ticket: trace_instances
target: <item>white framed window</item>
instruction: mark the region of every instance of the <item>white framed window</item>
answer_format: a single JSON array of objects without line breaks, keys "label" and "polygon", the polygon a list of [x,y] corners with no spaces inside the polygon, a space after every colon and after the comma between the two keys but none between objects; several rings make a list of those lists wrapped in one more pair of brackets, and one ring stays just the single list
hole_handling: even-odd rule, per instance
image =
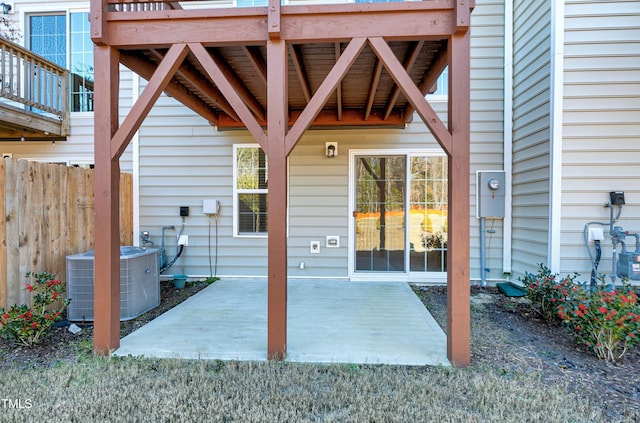
[{"label": "white framed window", "polygon": [[47,12],[29,11],[25,15],[26,27],[25,45],[33,52],[65,68],[70,69],[70,112],[92,112],[94,107],[93,100],[94,85],[93,46],[90,36],[89,28],[88,11],[68,11]]},{"label": "white framed window", "polygon": [[256,144],[235,144],[233,151],[233,170],[234,236],[244,236],[267,237],[268,199],[268,163],[266,153]]}]

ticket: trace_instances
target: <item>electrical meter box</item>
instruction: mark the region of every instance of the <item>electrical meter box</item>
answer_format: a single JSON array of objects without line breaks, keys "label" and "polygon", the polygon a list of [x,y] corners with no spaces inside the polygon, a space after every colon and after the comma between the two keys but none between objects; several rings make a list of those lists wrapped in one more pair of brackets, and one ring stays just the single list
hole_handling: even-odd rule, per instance
[{"label": "electrical meter box", "polygon": [[476,196],[477,200],[476,209],[478,218],[504,218],[505,214],[505,171],[477,171],[477,194]]}]

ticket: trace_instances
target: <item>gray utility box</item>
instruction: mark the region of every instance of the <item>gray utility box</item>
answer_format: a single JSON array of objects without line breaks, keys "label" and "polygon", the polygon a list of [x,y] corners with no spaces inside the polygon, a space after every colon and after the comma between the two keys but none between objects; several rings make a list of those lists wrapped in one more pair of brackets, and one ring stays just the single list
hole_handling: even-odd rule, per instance
[{"label": "gray utility box", "polygon": [[505,214],[505,171],[477,171],[477,218],[504,218]]},{"label": "gray utility box", "polygon": [[[158,249],[123,246],[121,250],[120,261],[120,320],[130,320],[158,306],[160,302],[160,293]],[[67,311],[69,321],[94,321],[94,252],[92,250],[85,253],[66,256],[67,298],[71,299]]]}]

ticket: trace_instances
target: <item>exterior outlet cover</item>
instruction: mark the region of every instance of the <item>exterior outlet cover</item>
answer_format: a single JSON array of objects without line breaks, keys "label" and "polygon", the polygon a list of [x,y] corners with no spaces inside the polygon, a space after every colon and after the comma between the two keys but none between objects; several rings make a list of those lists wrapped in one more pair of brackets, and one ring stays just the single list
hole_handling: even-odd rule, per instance
[{"label": "exterior outlet cover", "polygon": [[340,246],[340,236],[327,236],[326,239],[326,247],[329,248],[339,248]]},{"label": "exterior outlet cover", "polygon": [[589,236],[588,238],[589,242],[600,241],[604,241],[604,233],[603,228],[599,227],[590,227],[589,230]]},{"label": "exterior outlet cover", "polygon": [[188,246],[188,235],[180,235],[179,239],[178,240],[178,245],[187,246]]},{"label": "exterior outlet cover", "polygon": [[318,241],[311,241],[310,244],[310,253],[313,254],[319,254],[320,252],[320,242]]}]

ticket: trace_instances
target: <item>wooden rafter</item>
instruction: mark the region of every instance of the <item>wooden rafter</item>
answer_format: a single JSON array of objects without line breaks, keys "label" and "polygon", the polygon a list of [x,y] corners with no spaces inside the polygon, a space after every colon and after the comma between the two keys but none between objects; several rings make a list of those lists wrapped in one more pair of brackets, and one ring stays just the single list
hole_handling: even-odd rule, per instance
[{"label": "wooden rafter", "polygon": [[[379,84],[382,73],[383,67],[382,62],[376,58],[374,65],[374,67],[367,97],[367,101],[365,109],[364,118],[365,122],[369,119],[373,106],[376,94]],[[384,120],[385,120],[389,117],[387,116]]]},{"label": "wooden rafter", "polygon": [[267,75],[266,64],[260,53],[256,47],[250,46],[240,46],[245,55],[256,72],[260,80],[266,89],[267,83]]},{"label": "wooden rafter", "polygon": [[111,140],[111,158],[115,160],[121,156],[135,132],[139,129],[140,125],[173,77],[175,73],[188,53],[187,45],[181,44],[174,44],[169,50],[156,70],[143,91]]},{"label": "wooden rafter", "polygon": [[[426,95],[429,89],[436,83],[437,79],[448,64],[447,54],[447,50],[440,51],[440,53],[432,63],[430,68],[425,74],[421,82],[419,83],[418,88],[422,95]],[[404,112],[407,122],[410,120],[415,109],[411,103],[409,103]]]},{"label": "wooden rafter", "polygon": [[189,47],[195,56],[212,80],[225,96],[245,125],[263,149],[267,150],[266,136],[260,125],[253,115],[240,94],[236,91],[237,86],[227,79],[227,75],[217,62],[201,44],[191,43]]},{"label": "wooden rafter", "polygon": [[446,127],[418,89],[413,82],[402,65],[395,56],[384,39],[377,37],[369,38],[369,43],[393,78],[416,109],[425,123],[429,128],[442,148],[447,154],[451,154],[451,135]]},{"label": "wooden rafter", "polygon": [[[216,126],[219,122],[219,115],[208,105],[190,91],[184,86],[173,80],[165,89],[166,93],[180,102],[207,120],[211,124]],[[155,70],[155,64],[132,53],[123,50],[120,59],[121,63],[135,72],[142,77],[148,80],[151,78]]]},{"label": "wooden rafter", "polygon": [[[410,48],[404,61],[403,64],[404,69],[409,73],[416,61],[424,43],[424,41],[419,41],[417,42],[413,42],[410,44]],[[392,88],[392,92],[387,102],[385,113],[385,120],[390,116],[393,109],[394,108],[400,93],[400,89],[397,84]]]},{"label": "wooden rafter", "polygon": [[290,55],[300,84],[301,89],[307,103],[310,101],[312,95],[311,88],[309,80],[303,61],[301,49],[301,46],[297,45],[289,44]]},{"label": "wooden rafter", "polygon": [[[239,121],[239,118],[233,109],[217,87],[213,85],[210,81],[203,77],[194,67],[184,61],[176,72],[176,76],[183,78],[200,92],[210,101],[215,104],[234,120]],[[155,59],[162,60],[164,56],[163,54],[154,49],[150,49],[149,52]]]},{"label": "wooden rafter", "polygon": [[[338,121],[342,120],[343,111],[342,98],[342,80],[336,88],[336,117]],[[336,62],[340,58],[341,52],[341,43],[337,42],[334,46],[335,50],[335,57]]]},{"label": "wooden rafter", "polygon": [[340,57],[322,83],[300,116],[286,136],[286,147],[287,155],[290,153],[301,136],[308,128],[313,120],[318,114],[330,95],[333,93],[337,85],[347,72],[366,44],[366,38],[356,38],[351,40]]},{"label": "wooden rafter", "polygon": [[215,50],[209,51],[209,53],[211,58],[216,64],[228,82],[233,85],[234,89],[242,99],[247,106],[255,115],[260,120],[266,120],[266,112],[250,91],[229,65],[227,63]]}]

